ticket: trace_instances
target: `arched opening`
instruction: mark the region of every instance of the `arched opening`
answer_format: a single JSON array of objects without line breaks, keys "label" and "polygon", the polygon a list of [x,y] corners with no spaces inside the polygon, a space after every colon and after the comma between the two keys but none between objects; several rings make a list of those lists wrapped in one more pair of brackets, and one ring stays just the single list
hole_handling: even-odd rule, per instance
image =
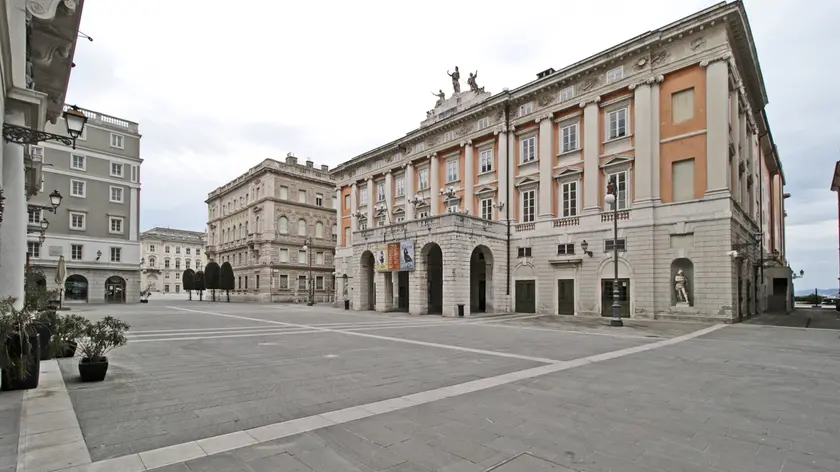
[{"label": "arched opening", "polygon": [[[670,286],[671,299],[670,306],[694,306],[694,279],[693,264],[690,259],[684,258],[678,258],[673,261],[671,265],[669,284]],[[680,279],[684,288],[688,299],[687,304],[681,300],[681,296],[678,290],[677,275],[680,274],[684,279]]]},{"label": "arched opening", "polygon": [[361,257],[360,272],[359,276],[360,280],[360,295],[359,309],[364,310],[374,310],[376,301],[374,272],[375,262],[373,254],[369,251],[365,251]]},{"label": "arched opening", "polygon": [[288,219],[284,216],[282,216],[278,218],[277,223],[277,231],[281,234],[288,234],[289,230],[288,229]]},{"label": "arched opening", "polygon": [[[615,265],[611,258],[603,262],[599,271],[600,285],[599,283],[600,295],[601,315],[605,317],[612,317],[612,306],[614,301],[615,273]],[[620,306],[619,312],[622,318],[630,318],[632,311],[633,298],[632,285],[632,276],[631,269],[626,260],[619,258],[618,267],[618,299]]]},{"label": "arched opening", "polygon": [[146,287],[142,287],[145,288],[143,289],[148,288],[153,291],[158,291],[157,286],[158,280],[159,282],[157,275],[153,274],[151,274],[147,276],[146,281]]},{"label": "arched opening", "polygon": [[303,219],[299,219],[298,222],[298,235],[301,236],[306,236],[307,234],[307,224],[305,220]]},{"label": "arched opening", "polygon": [[105,301],[109,303],[125,303],[125,296],[126,282],[122,277],[116,276],[110,276],[105,283]]},{"label": "arched opening", "polygon": [[315,237],[318,238],[323,238],[324,236],[324,226],[322,222],[321,221],[317,221],[315,227]]},{"label": "arched opening", "polygon": [[443,258],[442,251],[439,245],[435,243],[429,243],[424,246],[422,251],[423,261],[427,271],[427,282],[428,306],[428,313],[442,314],[443,304]]},{"label": "arched opening", "polygon": [[45,291],[47,286],[46,278],[41,274],[36,273],[32,273],[28,275],[27,282],[30,286],[39,291]]},{"label": "arched opening", "polygon": [[535,268],[530,264],[519,264],[514,271],[514,311],[518,313],[536,313],[537,299],[536,282],[537,278]]},{"label": "arched opening", "polygon": [[88,280],[82,275],[75,274],[68,277],[65,281],[65,290],[64,299],[68,301],[88,301]]},{"label": "arched opening", "polygon": [[493,256],[491,251],[487,246],[480,245],[473,250],[470,260],[470,313],[478,312],[482,313],[489,312],[493,312],[492,298],[487,295],[493,293],[492,280]]}]

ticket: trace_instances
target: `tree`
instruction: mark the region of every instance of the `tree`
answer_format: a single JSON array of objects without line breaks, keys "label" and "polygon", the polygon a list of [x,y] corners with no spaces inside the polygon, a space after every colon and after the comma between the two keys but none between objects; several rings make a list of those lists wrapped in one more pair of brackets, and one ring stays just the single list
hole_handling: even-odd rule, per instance
[{"label": "tree", "polygon": [[226,294],[227,302],[231,301],[230,300],[229,295],[229,291],[235,289],[235,279],[233,270],[231,264],[228,262],[224,262],[221,266],[220,270],[219,285],[219,289],[225,290]]},{"label": "tree", "polygon": [[194,290],[199,292],[200,301],[204,300],[203,299],[203,292],[205,289],[205,283],[204,272],[200,271],[195,273],[194,286]]},{"label": "tree", "polygon": [[195,290],[195,272],[191,269],[186,269],[182,276],[182,284],[184,289],[188,291],[189,295],[189,300],[192,300],[191,295],[192,297],[192,290]]},{"label": "tree", "polygon": [[215,294],[215,290],[220,288],[219,282],[220,274],[220,266],[214,261],[210,261],[206,266],[204,271],[205,281],[205,288],[212,291],[212,301],[216,302]]}]

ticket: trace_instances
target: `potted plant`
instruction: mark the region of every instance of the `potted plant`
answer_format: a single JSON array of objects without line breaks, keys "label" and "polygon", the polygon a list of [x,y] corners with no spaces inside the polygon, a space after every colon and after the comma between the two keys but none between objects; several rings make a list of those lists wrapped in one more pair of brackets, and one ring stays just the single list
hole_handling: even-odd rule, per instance
[{"label": "potted plant", "polygon": [[79,363],[79,371],[82,381],[101,381],[105,378],[109,364],[106,354],[115,348],[125,345],[127,341],[124,333],[131,327],[126,323],[109,315],[99,321],[91,322],[86,320],[84,330],[85,337],[79,345],[81,359]]},{"label": "potted plant", "polygon": [[0,372],[0,390],[16,390],[37,388],[39,381],[40,353],[40,345],[37,330],[30,313],[24,309],[19,310],[14,307],[15,298],[0,300]]},{"label": "potted plant", "polygon": [[51,350],[55,357],[64,358],[73,357],[77,349],[78,340],[83,336],[87,322],[86,318],[79,315],[66,315],[58,317],[56,327],[51,340]]}]

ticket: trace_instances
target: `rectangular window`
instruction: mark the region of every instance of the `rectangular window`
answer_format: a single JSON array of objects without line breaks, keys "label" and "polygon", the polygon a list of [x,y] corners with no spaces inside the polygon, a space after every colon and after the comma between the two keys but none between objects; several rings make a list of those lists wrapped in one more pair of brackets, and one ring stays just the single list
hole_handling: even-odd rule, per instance
[{"label": "rectangular window", "polygon": [[522,223],[534,222],[536,219],[536,190],[526,190],[521,193],[522,207]]},{"label": "rectangular window", "polygon": [[446,168],[447,176],[447,183],[455,182],[459,180],[459,160],[449,160],[446,164],[447,170]]},{"label": "rectangular window", "polygon": [[447,212],[452,213],[456,213],[460,212],[460,206],[456,203],[457,204],[452,204],[447,207]]},{"label": "rectangular window", "polygon": [[139,171],[138,166],[131,165],[131,182],[137,183],[138,179],[138,173]]},{"label": "rectangular window", "polygon": [[606,83],[609,84],[614,83],[623,79],[624,77],[624,70],[622,65],[618,67],[610,70],[606,72]]},{"label": "rectangular window", "polygon": [[123,187],[118,187],[110,186],[110,202],[117,203],[123,203]]},{"label": "rectangular window", "polygon": [[560,90],[560,102],[570,100],[575,97],[575,90],[573,85]]},{"label": "rectangular window", "polygon": [[123,230],[123,217],[109,217],[109,232],[113,234],[122,234]]},{"label": "rectangular window", "polygon": [[113,262],[121,262],[121,248],[117,247],[113,247],[111,248],[110,249],[110,261]]},{"label": "rectangular window", "polygon": [[71,180],[71,188],[70,195],[75,197],[84,198],[86,197],[86,184],[84,181],[76,180]]},{"label": "rectangular window", "polygon": [[201,252],[201,250],[197,248],[195,254],[197,255],[195,256],[200,256]]},{"label": "rectangular window", "polygon": [[397,216],[395,221],[397,222],[395,223],[401,223],[405,221],[405,217],[403,216]]},{"label": "rectangular window", "polygon": [[480,200],[480,215],[482,219],[491,220],[493,219],[493,206],[492,199],[488,198]]},{"label": "rectangular window", "polygon": [[71,169],[86,171],[86,156],[77,154],[71,154]]},{"label": "rectangular window", "polygon": [[279,278],[279,288],[282,289],[288,289],[288,275],[280,275]]},{"label": "rectangular window", "polygon": [[181,247],[179,246],[178,245],[175,249],[175,254],[180,254],[181,252]]},{"label": "rectangular window", "polygon": [[578,124],[576,123],[562,128],[562,152],[568,152],[578,150]]},{"label": "rectangular window", "polygon": [[524,116],[533,112],[533,102],[529,102],[525,104],[524,104],[519,107],[519,111],[518,116]]},{"label": "rectangular window", "polygon": [[165,253],[169,253],[170,251],[170,246],[166,245],[168,246],[165,246]]},{"label": "rectangular window", "polygon": [[120,134],[112,133],[110,135],[110,146],[116,148],[120,149],[124,149],[124,136]]},{"label": "rectangular window", "polygon": [[70,229],[77,230],[86,230],[86,221],[85,214],[79,213],[70,212]]},{"label": "rectangular window", "polygon": [[575,253],[575,245],[574,243],[570,243],[568,244],[560,244],[558,245],[557,254],[560,255],[574,255]]},{"label": "rectangular window", "polygon": [[673,93],[671,98],[672,122],[675,123],[680,123],[692,119],[694,116],[694,88],[691,88]]},{"label": "rectangular window", "polygon": [[628,192],[627,171],[619,171],[621,172],[612,173],[607,175],[607,182],[616,182],[617,189],[616,202],[618,210],[623,210],[628,208]]},{"label": "rectangular window", "polygon": [[520,258],[527,257],[531,257],[532,253],[532,248],[530,247],[519,247],[518,250],[518,257]]},{"label": "rectangular window", "polygon": [[405,195],[405,180],[403,176],[399,176],[401,177],[397,177],[395,184],[395,193],[397,197],[401,197]]},{"label": "rectangular window", "polygon": [[190,255],[191,253],[191,248],[186,248],[185,251],[186,255]]},{"label": "rectangular window", "polygon": [[525,163],[532,162],[536,160],[536,135],[528,138],[521,140],[521,157],[520,159],[521,163]]},{"label": "rectangular window", "polygon": [[71,260],[82,260],[83,256],[83,245],[73,244],[71,246]]},{"label": "rectangular window", "polygon": [[344,198],[344,208],[347,209],[351,209],[350,195],[345,195]]},{"label": "rectangular window", "polygon": [[298,255],[298,263],[303,264],[307,263],[307,252],[303,250],[299,250]]},{"label": "rectangular window", "polygon": [[28,224],[37,224],[41,223],[43,217],[42,210],[38,209],[33,209],[28,211]]},{"label": "rectangular window", "polygon": [[418,175],[418,190],[424,190],[429,188],[429,169],[425,168],[419,170]]},{"label": "rectangular window", "polygon": [[286,186],[280,186],[279,197],[280,199],[284,200],[288,200],[288,187]]},{"label": "rectangular window", "polygon": [[485,173],[493,171],[493,154],[492,149],[486,149],[479,152],[480,168],[480,173]]},{"label": "rectangular window", "polygon": [[[620,237],[617,241],[617,247],[618,251],[626,251],[626,239]],[[605,252],[613,252],[613,239],[608,239],[604,241]]]},{"label": "rectangular window", "polygon": [[113,177],[123,177],[123,165],[124,164],[111,162],[110,167],[110,175]]},{"label": "rectangular window", "polygon": [[175,275],[175,279],[180,279],[181,274],[180,273],[176,273]]},{"label": "rectangular window", "polygon": [[323,290],[324,288],[324,280],[323,276],[316,276],[315,283],[315,289],[318,290]]},{"label": "rectangular window", "polygon": [[285,248],[281,248],[279,252],[279,262],[286,263],[290,262],[289,261],[289,250]]},{"label": "rectangular window", "polygon": [[380,182],[381,183],[377,183],[377,202],[380,202],[385,200],[385,187],[384,183]]},{"label": "rectangular window", "polygon": [[299,199],[298,197],[299,203],[307,203],[307,199],[306,190],[300,190],[298,191]]},{"label": "rectangular window", "polygon": [[323,206],[323,194],[318,193],[316,196],[315,201],[317,206]]},{"label": "rectangular window", "polygon": [[561,206],[562,212],[561,217],[570,217],[577,216],[578,200],[577,190],[578,186],[576,181],[572,182],[563,183],[562,186],[561,196],[562,200]]},{"label": "rectangular window", "polygon": [[360,205],[367,205],[368,201],[368,190],[367,186],[360,188],[359,192],[360,194]]},{"label": "rectangular window", "polygon": [[695,198],[695,189],[694,182],[695,164],[694,159],[686,159],[684,160],[676,161],[672,163],[672,197],[674,202],[692,200]]},{"label": "rectangular window", "polygon": [[488,128],[490,125],[490,121],[489,117],[485,117],[478,120],[477,125],[478,130],[482,130]]},{"label": "rectangular window", "polygon": [[418,217],[419,219],[423,219],[428,218],[429,214],[430,213],[426,210],[424,210],[419,212],[419,216]]},{"label": "rectangular window", "polygon": [[306,288],[306,276],[300,275],[302,276],[298,276],[298,289],[301,290],[305,290]]},{"label": "rectangular window", "polygon": [[40,244],[37,242],[27,242],[27,254],[28,254],[30,258],[39,258],[40,256]]},{"label": "rectangular window", "polygon": [[627,135],[627,116],[628,108],[622,108],[608,113],[608,121],[609,139],[616,139]]},{"label": "rectangular window", "polygon": [[324,263],[324,253],[322,252],[317,252],[316,255],[316,261],[315,263],[319,265],[323,265]]},{"label": "rectangular window", "polygon": [[154,253],[156,250],[156,248],[154,244],[150,244],[149,247],[149,252]]},{"label": "rectangular window", "polygon": [[358,230],[362,231],[367,229],[367,225],[368,225],[367,219],[363,218],[360,218],[358,222]]}]

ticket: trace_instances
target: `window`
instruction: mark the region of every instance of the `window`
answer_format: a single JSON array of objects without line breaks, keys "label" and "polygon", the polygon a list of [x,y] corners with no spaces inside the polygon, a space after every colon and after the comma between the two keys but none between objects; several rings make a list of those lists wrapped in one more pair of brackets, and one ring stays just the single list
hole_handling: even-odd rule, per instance
[{"label": "window", "polygon": [[288,234],[289,230],[288,229],[288,219],[284,216],[278,217],[277,230],[280,234]]},{"label": "window", "polygon": [[415,145],[415,150],[416,152],[420,152],[425,150],[425,142],[420,142]]},{"label": "window", "polygon": [[672,198],[673,202],[692,200],[695,198],[695,192],[694,178],[695,164],[694,159],[686,159],[684,160],[676,161],[672,163]]},{"label": "window", "polygon": [[298,222],[298,235],[305,236],[307,233],[307,224],[305,220],[301,218]]},{"label": "window", "polygon": [[178,270],[180,269],[181,263],[181,259],[177,258],[175,260],[175,269]]},{"label": "window", "polygon": [[419,212],[419,216],[418,217],[419,219],[423,219],[428,218],[429,214],[428,210],[423,210]]},{"label": "window", "polygon": [[575,245],[574,243],[571,243],[567,244],[559,244],[557,250],[557,255],[574,255],[575,253]]},{"label": "window", "polygon": [[77,230],[86,230],[86,221],[85,214],[83,213],[70,212],[70,229]]},{"label": "window", "polygon": [[570,217],[578,215],[578,196],[577,192],[578,186],[578,181],[566,182],[561,185],[561,217]]},{"label": "window", "polygon": [[315,201],[317,206],[323,206],[323,194],[317,193],[316,196]]},{"label": "window", "polygon": [[532,162],[536,160],[536,135],[528,138],[521,140],[521,163],[525,163]]},{"label": "window", "polygon": [[671,108],[672,112],[672,123],[680,123],[692,119],[694,116],[694,88],[690,88],[688,89],[673,93],[671,98],[672,104]]},{"label": "window", "polygon": [[344,244],[345,246],[349,246],[351,242],[351,228],[349,227],[345,227],[344,230]]},{"label": "window", "polygon": [[560,101],[566,101],[571,99],[574,98],[575,94],[575,90],[573,85],[560,90]]},{"label": "window", "polygon": [[[83,246],[78,244],[71,244],[71,260],[82,260],[83,256]],[[150,266],[153,267],[155,262],[153,256],[150,260]]]},{"label": "window", "polygon": [[198,248],[196,248],[196,253],[195,251],[196,256],[200,256],[201,252],[202,251]]},{"label": "window", "polygon": [[405,195],[405,178],[402,176],[396,178],[395,187],[395,193],[397,197],[401,197]]},{"label": "window", "polygon": [[281,248],[279,254],[279,262],[288,263],[289,261],[289,250],[285,248]]},{"label": "window", "polygon": [[490,121],[489,117],[485,117],[478,120],[477,125],[478,130],[482,130],[488,128],[490,125]]},{"label": "window", "polygon": [[[175,279],[180,279],[181,274],[180,273],[176,273],[175,275]],[[176,292],[178,286],[176,284]]]},{"label": "window", "polygon": [[279,278],[279,288],[282,289],[288,289],[288,275],[280,275]]},{"label": "window", "polygon": [[429,168],[419,169],[418,176],[418,186],[419,190],[424,190],[429,188]]},{"label": "window", "polygon": [[523,116],[529,114],[533,112],[533,102],[529,102],[525,104],[524,104],[519,107],[519,111],[518,116]]},{"label": "window", "polygon": [[190,249],[189,247],[185,249],[185,251],[186,255],[190,255],[191,253],[191,247]]},{"label": "window", "polygon": [[40,244],[37,242],[27,242],[27,253],[29,257],[34,258],[39,258],[40,256]]},{"label": "window", "polygon": [[168,258],[166,258],[164,262],[164,268],[168,269],[169,267],[170,269],[170,259]]},{"label": "window", "polygon": [[366,218],[360,218],[358,222],[358,230],[365,230],[367,229],[367,225],[368,223]]},{"label": "window", "polygon": [[[626,239],[620,238],[616,240],[617,242],[617,247],[618,251],[626,251]],[[613,252],[613,239],[608,239],[604,241],[605,252]]]},{"label": "window", "polygon": [[627,108],[622,108],[608,113],[608,121],[609,139],[616,139],[627,135]]},{"label": "window", "polygon": [[71,188],[70,195],[76,197],[85,198],[86,194],[86,185],[84,181],[76,180],[71,180]]},{"label": "window", "polygon": [[480,168],[479,173],[485,173],[493,171],[493,156],[492,149],[487,149],[479,151]]},{"label": "window", "polygon": [[571,125],[563,127],[561,131],[562,135],[562,152],[568,152],[573,151],[578,149],[578,124],[576,123]]},{"label": "window", "polygon": [[113,234],[121,234],[123,231],[123,217],[109,217],[109,232]]},{"label": "window", "polygon": [[116,148],[120,149],[124,149],[124,136],[120,134],[112,133],[111,132],[110,139],[110,146]]},{"label": "window", "polygon": [[526,223],[529,222],[534,222],[536,218],[536,190],[529,190],[523,191],[521,195],[522,205],[522,222]]},{"label": "window", "polygon": [[493,206],[492,199],[488,198],[480,200],[480,215],[482,219],[491,220],[493,219]]},{"label": "window", "polygon": [[165,247],[165,253],[169,253],[170,251],[170,247],[171,246],[167,245]]},{"label": "window", "polygon": [[519,247],[518,250],[518,257],[522,258],[525,257],[531,257],[532,253],[532,248],[530,247]]},{"label": "window", "polygon": [[288,200],[288,187],[286,186],[280,186],[279,197],[279,198],[284,200]]},{"label": "window", "polygon": [[[169,293],[170,291],[170,286],[169,284],[165,284],[164,287],[164,291],[165,293]],[[168,276],[169,275],[165,276],[168,277]]]},{"label": "window", "polygon": [[185,269],[190,269],[191,267],[191,261],[190,259],[186,259],[185,262]]},{"label": "window", "polygon": [[138,166],[131,165],[131,182],[137,182],[138,180],[138,175],[139,171]]},{"label": "window", "polygon": [[71,169],[86,171],[86,156],[77,154],[71,154]]},{"label": "window", "polygon": [[385,187],[384,183],[379,182],[381,183],[377,183],[377,202],[380,202],[385,200]]},{"label": "window", "polygon": [[324,226],[322,222],[318,221],[317,220],[315,227],[315,237],[318,238],[323,238],[324,236]]},{"label": "window", "polygon": [[345,209],[349,209],[351,208],[350,195],[345,195],[344,198],[344,207]]},{"label": "window", "polygon": [[156,248],[154,244],[150,244],[149,247],[149,252],[153,252],[152,253],[156,251]]},{"label": "window", "polygon": [[298,289],[301,290],[305,290],[306,288],[306,276],[300,275],[302,276],[298,276]]},{"label": "window", "polygon": [[324,263],[324,253],[322,252],[317,252],[316,254],[315,263],[319,265],[323,265]]},{"label": "window", "polygon": [[33,209],[28,211],[28,224],[38,224],[42,221],[43,215],[42,216],[43,211],[39,209]]},{"label": "window", "polygon": [[360,194],[360,205],[367,205],[368,201],[368,190],[367,186],[360,188],[359,192]]},{"label": "window", "polygon": [[316,276],[315,283],[315,289],[318,290],[323,290],[324,288],[324,280],[323,276]]},{"label": "window", "polygon": [[110,175],[113,177],[123,177],[123,164],[119,163],[111,162],[110,165]]},{"label": "window", "polygon": [[121,262],[121,248],[117,247],[111,247],[110,250],[110,261],[113,262]]},{"label": "window", "polygon": [[624,74],[623,65],[618,67],[610,70],[606,72],[606,83],[609,84],[619,81],[624,78]]},{"label": "window", "polygon": [[447,183],[457,182],[459,179],[459,161],[456,159],[447,161],[446,165],[447,171],[446,169],[447,175]]},{"label": "window", "polygon": [[386,221],[384,216],[377,218],[377,227],[384,227]]},{"label": "window", "polygon": [[306,260],[307,252],[303,250],[299,250],[298,255],[298,263],[303,264],[307,263],[307,258]]},{"label": "window", "polygon": [[396,223],[403,223],[405,221],[405,217],[401,215],[396,217]]},{"label": "window", "polygon": [[299,203],[307,203],[307,201],[306,190],[299,190],[298,192],[299,198],[298,196]]},{"label": "window", "polygon": [[617,187],[616,203],[618,210],[623,210],[628,207],[627,176],[627,171],[619,171],[619,172],[608,174],[607,179],[608,182],[615,180]]},{"label": "window", "polygon": [[123,187],[118,187],[110,186],[110,202],[117,203],[123,203]]}]

